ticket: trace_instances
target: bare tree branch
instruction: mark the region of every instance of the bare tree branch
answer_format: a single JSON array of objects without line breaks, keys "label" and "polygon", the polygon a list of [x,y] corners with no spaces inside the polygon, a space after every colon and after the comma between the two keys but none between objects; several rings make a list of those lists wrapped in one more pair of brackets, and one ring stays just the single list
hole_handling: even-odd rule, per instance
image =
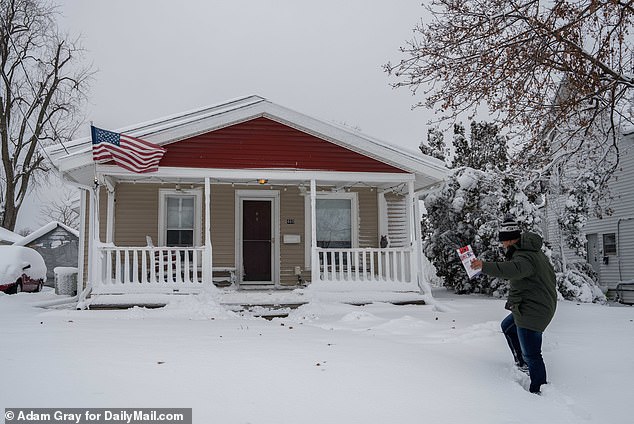
[{"label": "bare tree branch", "polygon": [[71,138],[81,118],[80,112],[93,71],[81,65],[83,50],[77,40],[73,40],[59,33],[55,22],[56,10],[45,0],[0,0],[0,151],[3,166],[0,178],[0,199],[3,203],[0,216],[0,226],[13,230],[22,202],[30,190],[49,168],[41,149],[46,144],[62,142]]}]

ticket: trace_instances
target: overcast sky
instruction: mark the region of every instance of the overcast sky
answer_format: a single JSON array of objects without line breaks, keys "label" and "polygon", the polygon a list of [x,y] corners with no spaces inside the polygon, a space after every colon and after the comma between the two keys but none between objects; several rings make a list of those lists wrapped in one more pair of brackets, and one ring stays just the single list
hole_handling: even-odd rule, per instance
[{"label": "overcast sky", "polygon": [[415,100],[407,89],[394,90],[389,85],[390,80],[380,65],[401,59],[398,49],[412,34],[412,29],[424,12],[420,0],[381,1],[377,0],[199,0],[111,0],[105,1],[59,0],[64,25],[73,34],[82,34],[88,57],[98,71],[92,86],[88,118],[104,128],[117,128],[247,95],[257,94],[281,105],[318,118],[359,127],[364,133],[410,149],[416,149],[426,131],[427,112],[422,110],[410,111]]},{"label": "overcast sky", "polygon": [[[427,130],[427,122],[434,113],[422,109],[410,110],[416,100],[407,89],[394,90],[389,85],[390,79],[380,66],[388,61],[396,62],[401,59],[398,49],[412,34],[412,29],[425,13],[420,0],[318,0],[110,0],[106,1],[58,0],[61,16],[60,25],[72,35],[82,35],[87,57],[97,71],[91,90],[86,117],[104,129],[115,129],[243,96],[257,94],[281,105],[326,121],[341,123],[357,128],[365,133],[411,151],[416,151]],[[89,127],[87,122],[78,136],[88,136]]]}]

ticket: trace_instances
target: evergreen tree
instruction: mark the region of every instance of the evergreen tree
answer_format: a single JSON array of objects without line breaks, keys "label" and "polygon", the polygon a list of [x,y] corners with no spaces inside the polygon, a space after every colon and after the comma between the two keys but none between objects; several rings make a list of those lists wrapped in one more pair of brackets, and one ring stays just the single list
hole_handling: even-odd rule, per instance
[{"label": "evergreen tree", "polygon": [[469,167],[460,167],[450,177],[442,190],[428,196],[425,200],[425,207],[428,213],[427,220],[427,232],[424,243],[424,252],[436,268],[438,276],[444,279],[446,287],[452,288],[456,293],[481,293],[503,296],[508,292],[508,281],[483,275],[474,279],[468,278],[456,252],[457,248],[470,244],[478,257],[484,260],[495,261],[502,260],[497,234],[500,219],[508,214],[513,214],[525,229],[538,232],[540,221],[537,208],[528,201],[528,196],[519,186],[519,179],[497,172],[477,170]]},{"label": "evergreen tree", "polygon": [[473,168],[483,170],[490,166],[502,170],[506,169],[508,162],[508,150],[506,137],[501,136],[498,125],[493,123],[472,121],[471,125],[469,162],[467,165]]},{"label": "evergreen tree", "polygon": [[465,133],[465,129],[462,123],[455,123],[453,127],[453,138],[452,142],[454,149],[454,156],[451,165],[452,168],[455,168],[463,166],[468,166],[469,144],[466,138]]},{"label": "evergreen tree", "polygon": [[445,143],[444,139],[444,135],[437,127],[432,127],[428,129],[427,139],[427,143],[422,142],[419,146],[419,148],[423,154],[434,157],[445,162],[448,150]]},{"label": "evergreen tree", "polygon": [[[434,266],[444,285],[458,293],[481,293],[499,296],[507,295],[508,281],[484,275],[469,280],[456,251],[457,247],[470,245],[478,257],[486,261],[503,261],[498,236],[499,221],[507,214],[513,215],[524,230],[541,234],[541,207],[546,187],[540,179],[519,170],[515,172],[508,168],[508,156],[505,137],[499,135],[499,126],[483,122],[471,124],[470,140],[466,139],[463,124],[455,124],[453,137],[455,153],[451,164],[456,167],[442,189],[427,196],[425,200],[426,216],[423,222],[423,252]],[[601,301],[605,299],[598,287],[589,267],[566,268],[561,266],[556,256],[545,244],[544,251],[554,264],[559,292],[566,299],[585,301]],[[583,241],[578,231],[581,224],[578,219],[589,206],[584,200],[597,182],[588,176],[580,175],[579,180],[584,184],[575,184],[570,190],[566,207],[569,231],[566,235],[570,243],[579,248],[583,248]]]},{"label": "evergreen tree", "polygon": [[472,121],[470,125],[470,136],[468,140],[465,134],[466,132],[462,123],[458,123],[454,124],[453,144],[454,150],[454,156],[452,162],[452,167],[455,168],[463,166],[467,166],[476,169],[485,170],[489,167],[493,167],[500,170],[506,169],[508,162],[508,154],[507,139],[500,134],[500,130],[497,124],[485,122],[478,122]]}]

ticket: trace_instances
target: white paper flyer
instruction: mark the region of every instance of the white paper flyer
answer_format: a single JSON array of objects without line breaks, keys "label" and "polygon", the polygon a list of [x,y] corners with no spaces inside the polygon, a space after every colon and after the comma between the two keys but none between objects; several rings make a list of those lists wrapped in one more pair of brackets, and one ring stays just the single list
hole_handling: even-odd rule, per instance
[{"label": "white paper flyer", "polygon": [[482,270],[477,270],[471,267],[471,261],[477,257],[474,254],[470,245],[466,245],[468,246],[462,247],[457,249],[457,252],[466,271],[469,277],[472,278],[480,274]]}]

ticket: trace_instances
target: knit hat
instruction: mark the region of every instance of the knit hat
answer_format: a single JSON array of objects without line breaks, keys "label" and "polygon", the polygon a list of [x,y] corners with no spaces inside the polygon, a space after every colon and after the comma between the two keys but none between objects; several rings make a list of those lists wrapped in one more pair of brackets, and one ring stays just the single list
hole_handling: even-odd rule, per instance
[{"label": "knit hat", "polygon": [[504,220],[499,229],[499,241],[505,241],[518,239],[521,237],[521,233],[519,225],[515,218],[511,216],[507,216]]}]

